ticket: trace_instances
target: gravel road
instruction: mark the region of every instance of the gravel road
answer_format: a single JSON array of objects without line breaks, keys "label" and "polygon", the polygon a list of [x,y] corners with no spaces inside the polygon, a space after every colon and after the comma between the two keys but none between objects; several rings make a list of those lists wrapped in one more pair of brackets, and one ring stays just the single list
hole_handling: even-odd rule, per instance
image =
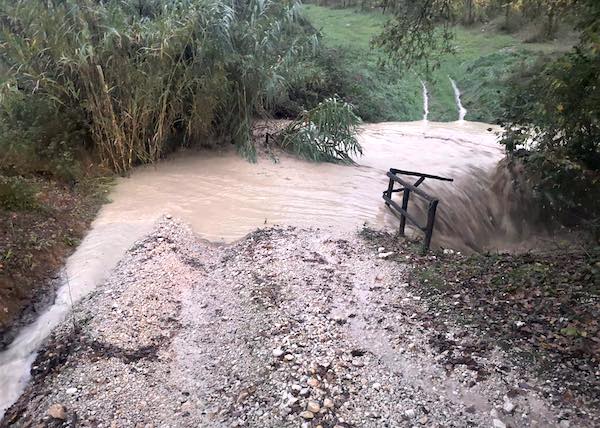
[{"label": "gravel road", "polygon": [[[342,427],[477,426],[501,428],[507,426],[581,426],[585,421],[574,419],[568,410],[554,408],[535,381],[512,367],[500,350],[471,353],[448,369],[442,351],[430,344],[438,337],[415,316],[431,309],[406,287],[408,271],[404,264],[386,258],[386,248],[373,247],[357,233],[339,235],[328,231],[272,228],[256,231],[237,243],[219,246],[198,239],[186,226],[164,217],[149,236],[132,247],[107,281],[74,307],[71,317],[56,329],[35,362],[30,383],[20,400],[7,412],[1,426],[168,427]],[[450,325],[444,335],[466,350],[473,339]]]}]

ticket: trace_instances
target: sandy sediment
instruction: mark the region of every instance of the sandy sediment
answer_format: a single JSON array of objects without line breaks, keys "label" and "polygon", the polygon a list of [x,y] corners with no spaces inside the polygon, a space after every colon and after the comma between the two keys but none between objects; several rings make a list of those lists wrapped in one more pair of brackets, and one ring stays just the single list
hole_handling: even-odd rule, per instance
[{"label": "sandy sediment", "polygon": [[[531,379],[527,389],[518,389],[523,374],[516,370],[506,370],[508,363],[501,352],[472,353],[450,370],[442,364],[443,356],[430,345],[437,332],[431,332],[417,315],[430,309],[406,287],[408,271],[403,264],[380,257],[383,249],[375,248],[356,233],[337,234],[324,231],[274,228],[256,231],[235,244],[218,246],[199,239],[185,226],[164,218],[150,235],[132,247],[107,281],[74,307],[71,316],[54,331],[36,361],[30,386],[2,420],[2,426],[178,427],[219,426],[282,427],[509,426],[568,426],[564,410],[554,408]],[[467,349],[472,338],[450,328],[445,334]]]}]

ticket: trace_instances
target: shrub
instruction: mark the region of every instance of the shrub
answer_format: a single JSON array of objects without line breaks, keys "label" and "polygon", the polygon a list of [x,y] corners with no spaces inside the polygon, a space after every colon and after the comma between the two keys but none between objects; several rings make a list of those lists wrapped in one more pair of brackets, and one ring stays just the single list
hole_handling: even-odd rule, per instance
[{"label": "shrub", "polygon": [[76,160],[76,150],[82,148],[86,141],[86,131],[82,127],[83,119],[70,116],[68,111],[63,111],[51,104],[47,100],[17,91],[4,99],[3,107],[0,111],[0,171],[10,175],[19,174],[40,174],[66,181],[74,181],[81,176],[79,164]]},{"label": "shrub", "polygon": [[352,155],[362,154],[362,149],[356,138],[357,130],[360,120],[354,113],[352,105],[334,97],[325,100],[314,108],[303,113],[284,130],[279,141],[281,147],[308,160],[334,162],[353,163]]},{"label": "shrub", "polygon": [[520,153],[524,149],[531,153],[527,162],[529,175],[533,178],[543,202],[552,213],[562,222],[585,224],[597,233],[600,221],[600,53],[597,42],[600,31],[597,24],[600,13],[600,4],[590,1],[582,3],[588,8],[581,24],[581,41],[574,50],[548,62],[541,62],[515,76],[504,102],[503,124],[505,129],[502,141],[509,153]]},{"label": "shrub", "polygon": [[7,210],[21,210],[34,209],[38,207],[36,196],[38,190],[36,186],[29,183],[20,177],[10,177],[0,176],[0,208]]}]

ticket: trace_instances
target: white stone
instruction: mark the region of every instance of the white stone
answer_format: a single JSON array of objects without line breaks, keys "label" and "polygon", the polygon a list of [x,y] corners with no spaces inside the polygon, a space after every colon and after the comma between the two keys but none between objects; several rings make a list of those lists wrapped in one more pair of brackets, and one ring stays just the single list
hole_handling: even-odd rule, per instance
[{"label": "white stone", "polygon": [[279,358],[284,355],[285,352],[281,349],[279,348],[277,348],[273,350],[272,353],[274,357]]},{"label": "white stone", "polygon": [[515,408],[515,406],[512,402],[507,399],[507,400],[504,401],[503,408],[504,411],[509,414],[513,412]]},{"label": "white stone", "polygon": [[312,401],[312,400],[308,402],[307,406],[307,410],[313,413],[317,413],[319,412],[321,408],[319,404],[315,401]]},{"label": "white stone", "polygon": [[409,409],[404,412],[404,413],[406,417],[410,418],[414,418],[416,415],[416,411],[413,409]]},{"label": "white stone", "polygon": [[493,419],[493,428],[506,428],[506,424],[500,420],[498,419]]},{"label": "white stone", "polygon": [[394,252],[387,252],[383,253],[379,253],[378,257],[384,259],[394,254]]},{"label": "white stone", "polygon": [[304,411],[300,413],[300,416],[305,419],[312,419],[314,418],[314,414],[312,412],[308,411]]},{"label": "white stone", "polygon": [[77,388],[73,387],[66,389],[66,394],[71,395],[73,395],[77,393]]}]

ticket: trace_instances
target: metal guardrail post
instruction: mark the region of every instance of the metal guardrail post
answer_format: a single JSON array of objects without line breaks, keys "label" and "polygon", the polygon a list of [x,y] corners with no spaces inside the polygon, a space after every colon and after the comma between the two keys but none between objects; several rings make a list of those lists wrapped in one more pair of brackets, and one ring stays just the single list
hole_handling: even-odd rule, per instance
[{"label": "metal guardrail post", "polygon": [[[410,197],[410,189],[409,189],[405,187],[403,192],[402,207],[403,212],[407,212],[409,199]],[[400,222],[399,233],[401,236],[405,236],[406,217],[402,211],[401,213]]]},{"label": "metal guardrail post", "polygon": [[423,245],[423,253],[427,252],[430,246],[431,241],[434,227],[436,213],[438,202],[438,200],[432,200],[429,205],[427,217],[427,222],[425,230],[425,239]]}]

